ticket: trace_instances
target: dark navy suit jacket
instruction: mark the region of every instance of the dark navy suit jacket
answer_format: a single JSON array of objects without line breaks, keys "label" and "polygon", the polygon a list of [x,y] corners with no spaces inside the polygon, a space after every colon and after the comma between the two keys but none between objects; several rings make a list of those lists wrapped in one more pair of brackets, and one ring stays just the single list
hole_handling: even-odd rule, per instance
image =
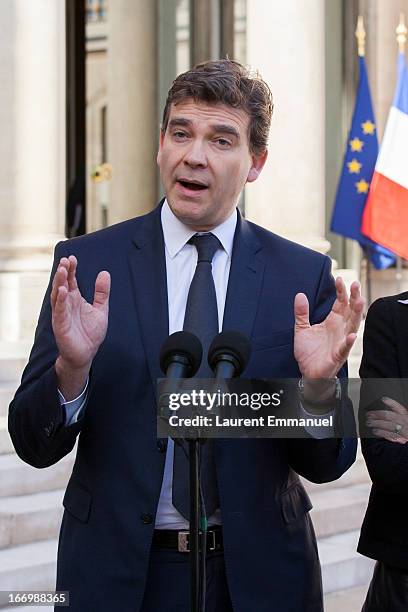
[{"label": "dark navy suit jacket", "polygon": [[[60,257],[74,254],[78,259],[78,284],[83,295],[92,302],[95,277],[100,270],[108,270],[113,276],[107,337],[93,361],[87,406],[79,422],[64,427],[64,411],[59,404],[54,366],[57,350],[52,331],[48,288],[42,308],[30,360],[9,411],[9,430],[18,455],[25,461],[39,468],[50,466],[71,451],[79,434],[77,457],[64,499],[65,510],[59,540],[57,588],[71,592],[71,609],[76,612],[111,612],[120,606],[121,612],[136,612],[141,606],[165,460],[165,443],[156,439],[155,380],[161,376],[158,357],[160,348],[168,333],[168,312],[164,245],[158,206],[152,213],[57,245],[52,276]],[[313,612],[322,611],[320,570],[314,532],[308,513],[312,505],[299,479],[298,473],[315,482],[331,481],[342,475],[355,460],[356,440],[272,439],[231,439],[215,441],[216,462],[223,524],[226,569],[234,612]],[[293,353],[294,295],[301,290],[308,296],[312,323],[323,320],[330,310],[335,296],[329,258],[278,237],[262,228],[239,218],[235,235],[223,327],[241,331],[251,337],[253,350],[245,377],[296,377],[300,375]]]}]

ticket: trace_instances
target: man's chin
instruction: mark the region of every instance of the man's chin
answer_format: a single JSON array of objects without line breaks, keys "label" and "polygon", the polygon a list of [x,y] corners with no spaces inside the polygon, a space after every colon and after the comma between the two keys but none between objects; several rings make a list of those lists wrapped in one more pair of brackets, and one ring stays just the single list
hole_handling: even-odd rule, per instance
[{"label": "man's chin", "polygon": [[184,224],[191,227],[197,231],[201,231],[195,228],[201,226],[206,227],[208,224],[203,206],[198,204],[197,202],[189,202],[176,200],[172,202],[168,200],[170,208],[175,216]]}]

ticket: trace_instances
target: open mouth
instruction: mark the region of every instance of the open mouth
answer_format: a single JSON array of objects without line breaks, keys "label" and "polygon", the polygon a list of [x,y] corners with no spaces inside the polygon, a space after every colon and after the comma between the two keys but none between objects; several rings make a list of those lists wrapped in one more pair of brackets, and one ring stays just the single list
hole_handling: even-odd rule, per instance
[{"label": "open mouth", "polygon": [[178,182],[181,186],[187,189],[194,191],[200,191],[204,190],[208,188],[207,185],[201,183],[193,182],[188,181],[183,179],[179,179]]}]

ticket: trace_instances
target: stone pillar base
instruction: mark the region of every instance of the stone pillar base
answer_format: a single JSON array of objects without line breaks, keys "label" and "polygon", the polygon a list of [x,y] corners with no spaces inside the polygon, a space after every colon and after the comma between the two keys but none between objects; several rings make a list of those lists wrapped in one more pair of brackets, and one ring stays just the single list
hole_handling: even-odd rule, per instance
[{"label": "stone pillar base", "polygon": [[[306,247],[319,252],[325,255],[330,249],[330,242],[323,237],[310,234],[310,235],[305,234],[299,235],[292,235],[280,234],[292,241],[302,245]],[[275,231],[272,228],[271,231]]]},{"label": "stone pillar base", "polygon": [[0,272],[0,343],[21,343],[29,348],[34,338],[34,333],[40,309],[49,278],[49,270],[40,272]]},{"label": "stone pillar base", "polygon": [[55,243],[64,236],[49,236],[35,242],[19,240],[18,242],[0,243],[0,345],[18,343],[20,347],[27,346],[27,354],[33,340],[36,324],[52,266],[52,254]]}]

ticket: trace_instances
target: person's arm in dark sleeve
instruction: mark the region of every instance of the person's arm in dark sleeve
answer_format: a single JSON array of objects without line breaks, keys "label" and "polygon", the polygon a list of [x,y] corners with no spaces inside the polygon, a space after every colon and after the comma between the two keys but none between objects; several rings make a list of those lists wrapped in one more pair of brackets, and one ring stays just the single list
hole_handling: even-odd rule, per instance
[{"label": "person's arm in dark sleeve", "polygon": [[38,468],[46,467],[55,463],[70,452],[74,446],[78,434],[81,430],[86,403],[91,392],[92,383],[89,384],[79,418],[71,424],[67,424],[65,406],[61,403],[58,390],[59,386],[55,365],[59,353],[52,327],[52,312],[50,299],[53,279],[62,257],[67,256],[63,241],[56,246],[51,277],[43,302],[35,335],[34,343],[28,363],[23,373],[21,383],[10,406],[8,424],[10,435],[17,454],[26,462]]},{"label": "person's arm in dark sleeve", "polygon": [[[317,439],[313,438],[313,432],[309,437],[292,439],[288,439],[289,462],[292,468],[303,477],[315,483],[329,482],[337,479],[348,470],[355,461],[357,449],[357,441],[355,435],[351,437],[332,437]],[[345,430],[349,436],[355,424],[353,409],[350,400],[347,395],[347,391],[345,383],[347,370],[345,366],[338,374],[342,388],[341,400],[334,400],[335,406],[335,419],[340,422],[339,427]]]},{"label": "person's arm in dark sleeve", "polygon": [[[396,385],[397,381],[383,380],[400,378],[401,374],[396,346],[397,342],[397,331],[394,320],[390,301],[386,299],[380,299],[373,303],[368,312],[365,326],[363,346],[363,356],[360,371],[362,381],[360,415],[360,420],[364,420],[367,413],[365,409],[371,403],[370,412],[373,406],[371,400],[377,392],[378,398],[375,407],[379,409],[386,408],[379,398],[385,395],[394,395],[393,399],[404,403],[404,393],[402,382],[399,389]],[[361,443],[363,453],[370,476],[375,486],[387,492],[400,494],[408,484],[408,444],[402,444],[381,438],[362,438]],[[371,399],[367,401],[367,394]],[[378,379],[378,383],[373,379]]]},{"label": "person's arm in dark sleeve", "polygon": [[[335,438],[315,439],[311,437],[287,439],[287,443],[289,463],[296,472],[312,482],[321,483],[335,480],[348,470],[355,460],[357,449],[357,441],[354,436],[347,438]],[[329,258],[325,258],[316,294],[311,320],[311,325],[323,321],[330,312],[336,297],[336,292],[334,280],[331,274],[331,263]],[[337,419],[340,423],[354,421],[352,408],[343,384],[342,385],[342,393],[340,401],[336,403],[334,399],[335,410],[340,412]],[[347,367],[345,363],[336,376],[344,380],[347,376]],[[350,426],[345,429],[349,430]]]}]

